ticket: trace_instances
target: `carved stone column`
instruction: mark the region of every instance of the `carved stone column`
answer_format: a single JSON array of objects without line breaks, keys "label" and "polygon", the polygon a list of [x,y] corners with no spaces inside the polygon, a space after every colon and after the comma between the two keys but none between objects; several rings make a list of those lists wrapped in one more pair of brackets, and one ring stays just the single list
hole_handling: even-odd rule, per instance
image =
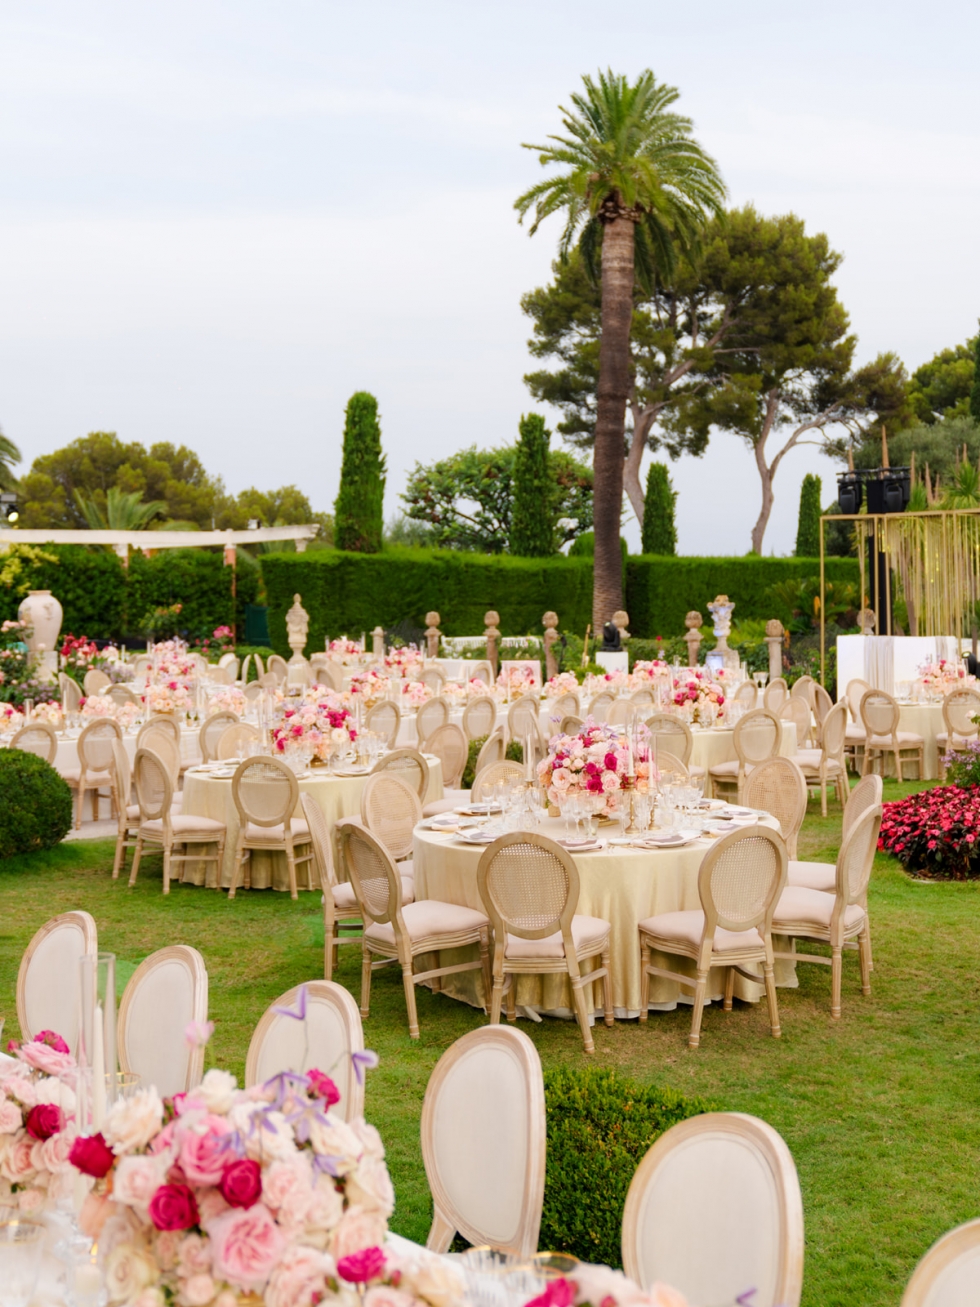
[{"label": "carved stone column", "polygon": [[495,681],[498,673],[498,654],[500,637],[499,624],[500,618],[496,611],[491,610],[485,613],[485,627],[484,636],[486,640],[486,657],[490,663],[493,677]]},{"label": "carved stone column", "polygon": [[778,619],[772,619],[767,622],[765,630],[765,640],[768,646],[769,658],[769,683],[783,675],[782,656],[782,650],[784,631],[782,624]]},{"label": "carved stone column", "polygon": [[554,649],[555,644],[559,642],[560,637],[557,628],[559,619],[557,613],[549,611],[542,616],[542,624],[545,629],[543,639],[546,668],[545,672],[546,680],[550,679],[558,673],[558,664]]},{"label": "carved stone column", "polygon": [[426,614],[427,629],[425,633],[427,646],[427,657],[434,660],[439,656],[441,633],[439,629],[440,615],[437,611],[431,611]]},{"label": "carved stone column", "polygon": [[384,656],[384,629],[378,624],[372,632],[372,651],[374,659],[379,663],[383,662]]},{"label": "carved stone column", "polygon": [[700,628],[702,624],[702,615],[698,612],[693,610],[688,612],[685,618],[685,625],[688,629],[684,638],[688,647],[688,667],[694,667],[698,666],[698,657],[701,640]]}]

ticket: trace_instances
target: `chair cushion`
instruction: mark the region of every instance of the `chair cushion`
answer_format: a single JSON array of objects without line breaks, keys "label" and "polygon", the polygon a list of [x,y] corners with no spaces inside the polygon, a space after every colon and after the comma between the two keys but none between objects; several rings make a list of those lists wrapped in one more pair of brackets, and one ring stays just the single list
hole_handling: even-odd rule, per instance
[{"label": "chair cushion", "polygon": [[[663,951],[670,952],[670,942],[680,943],[695,951],[700,945],[704,927],[704,915],[700,908],[659,914],[639,922],[640,933],[651,937],[656,945],[663,944]],[[718,927],[715,933],[713,949],[715,954],[748,949],[763,949],[764,945],[762,935],[755,927],[747,931],[735,932]]]},{"label": "chair cushion", "polygon": [[[969,745],[978,741],[976,736],[965,737],[954,733],[951,748],[959,750],[963,750],[967,749]],[[936,734],[936,744],[942,749],[947,749],[948,733],[944,731]]]},{"label": "chair cushion", "polygon": [[[225,823],[202,816],[188,816],[171,813],[171,827],[175,837],[199,834],[203,836],[212,835],[216,838],[218,834],[226,832]],[[141,834],[152,835],[162,835],[163,822],[159,819],[142,822],[139,829]]]},{"label": "chair cushion", "polygon": [[705,769],[702,767],[692,765],[688,767],[688,772],[690,777],[695,777],[699,778],[705,776]]},{"label": "chair cushion", "polygon": [[[468,908],[435,900],[424,900],[405,905],[402,914],[407,933],[412,941],[432,938],[440,935],[453,936],[475,932],[490,925],[488,919],[484,914]],[[392,950],[396,947],[392,923],[372,923],[365,931],[364,936],[367,941],[380,944]]]},{"label": "chair cushion", "polygon": [[[611,929],[610,923],[604,919],[583,915],[574,915],[571,925],[572,941],[579,958],[600,951],[607,945]],[[564,945],[560,931],[539,939],[525,939],[508,933],[505,949],[505,957],[509,960],[524,958],[530,959],[543,958],[560,958],[564,956]]]},{"label": "chair cushion", "polygon": [[412,858],[396,862],[396,867],[399,874],[403,879],[412,880],[414,884],[414,863]]},{"label": "chair cushion", "polygon": [[836,865],[831,863],[807,862],[790,860],[788,864],[788,886],[803,888],[833,894],[836,890]]},{"label": "chair cushion", "polygon": [[[805,772],[808,771],[819,772],[822,755],[822,749],[800,749],[791,760]],[[836,759],[828,759],[826,765],[826,772],[832,774],[840,771],[840,766]]]},{"label": "chair cushion", "polygon": [[849,744],[863,744],[866,739],[866,733],[863,726],[852,723],[846,726],[845,735],[845,742]]},{"label": "chair cushion", "polygon": [[[795,931],[805,933],[812,928],[821,933],[829,929],[835,902],[835,897],[822,891],[796,886],[787,886],[780,897],[773,919],[773,932],[791,934]],[[846,908],[844,915],[844,929],[849,931],[860,926],[866,915],[864,909],[855,903]]]},{"label": "chair cushion", "polygon": [[[282,823],[270,827],[260,826],[250,822],[246,825],[245,836],[246,844],[284,844],[284,827]],[[308,825],[304,819],[293,818],[290,823],[292,836],[294,844],[302,842],[309,842],[310,836]]]},{"label": "chair cushion", "polygon": [[[339,911],[358,911],[359,907],[353,887],[350,883],[343,883],[333,887],[332,891],[335,909]],[[406,877],[401,877],[403,904],[414,902],[414,881]]]},{"label": "chair cushion", "polygon": [[134,805],[127,805],[126,812],[126,818],[127,822],[138,822],[140,817],[140,809],[138,804]]},{"label": "chair cushion", "polygon": [[737,759],[716,764],[709,768],[709,773],[714,776],[737,778],[739,765]]},{"label": "chair cushion", "polygon": [[[89,771],[86,775],[86,788],[110,786],[113,780],[113,774],[108,771]],[[80,781],[81,771],[80,767],[72,767],[59,772],[62,778],[70,785],[78,785]]]},{"label": "chair cushion", "polygon": [[423,817],[429,817],[452,811],[455,807],[464,805],[471,801],[471,790],[453,789],[446,789],[442,799],[430,802],[423,806]]},{"label": "chair cushion", "polygon": [[[923,745],[923,737],[917,733],[898,731],[897,736],[899,747],[919,747]],[[888,750],[894,747],[892,738],[888,736],[872,736],[868,741],[868,747]]]}]

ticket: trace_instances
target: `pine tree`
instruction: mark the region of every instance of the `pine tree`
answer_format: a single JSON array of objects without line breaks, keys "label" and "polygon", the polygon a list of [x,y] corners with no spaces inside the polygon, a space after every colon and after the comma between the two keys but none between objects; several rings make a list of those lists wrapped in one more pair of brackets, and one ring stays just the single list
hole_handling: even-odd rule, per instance
[{"label": "pine tree", "polygon": [[382,549],[383,505],[385,482],[385,460],[381,446],[381,435],[376,399],[367,392],[357,392],[351,398],[346,409],[340,486],[335,505],[335,536],[337,548],[371,553]]},{"label": "pine tree", "polygon": [[969,403],[969,411],[974,420],[980,422],[980,332],[978,332],[974,348],[974,374]]},{"label": "pine tree", "polygon": [[821,514],[821,478],[812,474],[806,474],[801,485],[798,525],[795,553],[797,557],[814,558],[819,555],[819,521]]},{"label": "pine tree", "polygon": [[536,414],[521,417],[513,478],[513,501],[509,545],[510,554],[527,557],[544,557],[555,554],[555,537],[553,517],[556,489],[549,467],[549,435],[542,417]]},{"label": "pine tree", "polygon": [[675,555],[677,539],[675,519],[675,508],[677,492],[673,490],[666,464],[654,462],[649,469],[647,481],[641,539],[642,554]]}]

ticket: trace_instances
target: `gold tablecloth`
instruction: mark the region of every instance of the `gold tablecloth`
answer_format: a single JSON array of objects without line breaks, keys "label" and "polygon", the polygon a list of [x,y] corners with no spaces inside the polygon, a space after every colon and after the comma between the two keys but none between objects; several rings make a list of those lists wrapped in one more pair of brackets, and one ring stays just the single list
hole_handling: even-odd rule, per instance
[{"label": "gold tablecloth", "polygon": [[[610,951],[615,1014],[619,1018],[637,1017],[640,1010],[640,966],[638,922],[655,914],[700,907],[697,885],[699,866],[712,841],[700,839],[683,849],[650,851],[616,847],[599,852],[573,855],[581,881],[577,913],[603,918],[611,923]],[[475,876],[484,848],[461,843],[453,837],[418,827],[415,832],[413,851],[416,899],[436,899],[483,911]],[[572,1016],[570,988],[563,975],[517,976],[516,1004],[558,1016]],[[484,1005],[481,973],[472,970],[443,978],[443,992],[476,1006]],[[679,999],[690,1002],[693,992],[669,981],[651,977],[650,1008],[672,1009]],[[763,987],[736,976],[735,996],[754,1003],[764,996]],[[795,964],[776,961],[776,981],[780,985],[796,987]],[[565,835],[562,819],[545,819],[538,830],[554,839]],[[722,997],[724,970],[713,970],[709,993],[713,999]],[[476,955],[475,948],[442,954],[444,965]],[[663,961],[674,970],[694,973],[695,967],[678,957]],[[592,996],[593,1010],[601,1011],[600,984]],[[778,830],[776,820],[766,816],[764,823]],[[612,835],[622,834],[619,827],[610,827]]]},{"label": "gold tablecloth", "polygon": [[[238,814],[232,796],[231,780],[188,770],[184,779],[182,812],[186,815],[205,816],[226,823],[227,835],[221,877],[221,888],[230,888],[234,871],[235,849],[239,828]],[[361,794],[369,776],[337,776],[315,769],[309,777],[298,780],[300,792],[311,794],[326,816],[331,829],[339,818],[359,815]],[[289,892],[289,883],[285,853],[251,850],[250,882],[252,889],[270,888]],[[205,874],[209,871],[208,886],[213,887],[214,864],[195,860],[175,865],[182,870],[180,878],[185,884],[205,885]],[[429,783],[425,803],[443,798],[441,763],[434,756],[426,755],[429,768]],[[302,889],[306,882],[305,864],[298,868],[298,883]],[[294,816],[302,818],[302,807],[298,804]],[[236,887],[243,885],[243,876],[240,872]],[[313,882],[318,882],[314,871]]]}]

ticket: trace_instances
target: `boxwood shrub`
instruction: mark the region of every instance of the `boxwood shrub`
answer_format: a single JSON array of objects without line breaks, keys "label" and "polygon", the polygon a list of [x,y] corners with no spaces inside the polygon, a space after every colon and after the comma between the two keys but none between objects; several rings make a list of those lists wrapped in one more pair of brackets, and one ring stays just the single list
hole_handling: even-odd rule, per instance
[{"label": "boxwood shrub", "polygon": [[544,1205],[539,1247],[568,1253],[590,1262],[621,1267],[621,1221],[628,1186],[641,1159],[658,1137],[677,1122],[715,1109],[706,1101],[620,1077],[613,1070],[589,1067],[583,1070],[560,1068],[546,1072],[547,1151]]},{"label": "boxwood shrub", "polygon": [[44,759],[17,749],[8,749],[0,753],[0,859],[53,847],[61,841],[72,825],[72,794],[68,785]]},{"label": "boxwood shrub", "polygon": [[[473,739],[469,743],[468,756],[460,784],[462,789],[471,789],[475,778],[475,766],[481,749],[488,737],[484,736]],[[505,759],[523,763],[523,749],[521,743],[516,740],[510,740],[506,746]]]}]

